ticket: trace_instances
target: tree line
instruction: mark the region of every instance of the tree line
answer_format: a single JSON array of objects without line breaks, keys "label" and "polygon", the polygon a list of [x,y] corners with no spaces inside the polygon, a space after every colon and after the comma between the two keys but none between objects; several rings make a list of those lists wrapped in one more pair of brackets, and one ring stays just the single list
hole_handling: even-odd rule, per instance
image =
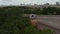
[{"label": "tree line", "polygon": [[42,8],[42,11],[41,8],[38,8],[34,9],[30,7],[22,6],[9,6],[7,7],[0,8],[0,11],[19,11],[19,13],[30,14],[34,14],[47,15],[60,15],[60,8],[55,7],[51,7],[45,8],[47,7]]}]

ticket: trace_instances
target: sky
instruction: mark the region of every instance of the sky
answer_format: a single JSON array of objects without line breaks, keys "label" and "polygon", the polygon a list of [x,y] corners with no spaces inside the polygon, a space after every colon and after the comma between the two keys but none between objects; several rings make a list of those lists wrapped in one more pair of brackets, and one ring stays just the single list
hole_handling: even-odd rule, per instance
[{"label": "sky", "polygon": [[57,2],[59,2],[60,4],[60,0],[0,0],[0,5],[18,5],[22,3],[23,4],[43,4],[47,3],[54,4]]}]

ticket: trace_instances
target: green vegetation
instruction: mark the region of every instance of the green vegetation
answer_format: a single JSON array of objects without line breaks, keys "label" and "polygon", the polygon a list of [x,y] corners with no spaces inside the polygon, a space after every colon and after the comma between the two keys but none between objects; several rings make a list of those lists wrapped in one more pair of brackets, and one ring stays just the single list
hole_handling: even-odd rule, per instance
[{"label": "green vegetation", "polygon": [[31,7],[21,6],[9,6],[7,7],[2,7],[1,6],[0,11],[7,11],[5,12],[9,11],[13,11],[11,12],[18,11],[20,12],[18,13],[30,14],[34,14],[47,15],[60,15],[60,8],[52,7],[45,8],[47,7],[42,8],[42,11],[41,8],[37,8],[33,9]]},{"label": "green vegetation", "polygon": [[[24,17],[22,16],[24,8],[20,7],[16,7],[14,6],[12,7],[6,7],[0,8],[0,34],[52,34],[52,31],[48,29],[46,30],[38,30],[36,27],[32,26],[31,25],[29,19],[29,17]],[[38,9],[39,10],[34,10],[33,13],[39,14],[40,10]],[[34,12],[34,11],[38,11],[39,12]],[[29,12],[25,12],[23,13],[27,13]],[[29,10],[28,9],[28,11],[29,11]]]}]

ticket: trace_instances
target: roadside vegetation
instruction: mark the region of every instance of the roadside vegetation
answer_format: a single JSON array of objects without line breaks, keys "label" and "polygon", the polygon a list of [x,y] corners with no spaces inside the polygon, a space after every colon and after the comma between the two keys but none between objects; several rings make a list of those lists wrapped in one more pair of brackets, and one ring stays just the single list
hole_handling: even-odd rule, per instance
[{"label": "roadside vegetation", "polygon": [[28,14],[33,14],[46,15],[60,15],[60,8],[52,7],[45,8],[47,7],[41,8],[34,8],[23,6],[9,6],[7,7],[2,7],[1,6],[0,11],[6,11],[7,12],[8,11],[13,12],[11,11],[15,12],[13,11],[19,11],[19,13]]},{"label": "roadside vegetation", "polygon": [[[12,7],[3,7],[3,8],[0,8],[0,34],[52,34],[54,32],[48,29],[45,29],[45,30],[39,30],[37,28],[31,25],[29,17],[23,17],[22,14],[31,14],[31,12],[30,11],[32,11],[32,13],[34,13],[34,14],[45,14],[39,11],[41,11],[40,9],[36,9],[36,10],[25,10],[25,9],[28,9],[23,7],[15,7],[15,6],[12,6]],[[25,12],[25,11],[27,11]],[[25,11],[24,10],[25,10]],[[52,13],[51,13],[52,14]]]}]

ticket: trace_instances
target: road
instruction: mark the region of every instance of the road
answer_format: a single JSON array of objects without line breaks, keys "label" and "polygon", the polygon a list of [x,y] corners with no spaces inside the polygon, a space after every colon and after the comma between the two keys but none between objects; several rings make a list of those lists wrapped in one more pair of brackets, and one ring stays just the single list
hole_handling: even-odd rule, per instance
[{"label": "road", "polygon": [[42,16],[37,16],[37,18],[38,22],[51,26],[55,28],[60,29],[60,17],[51,17],[53,16],[49,17],[45,17],[47,16],[41,17]]},{"label": "road", "polygon": [[38,22],[46,25],[54,29],[55,29],[56,33],[59,34],[60,34],[60,16],[37,16],[37,18],[36,18]]}]

